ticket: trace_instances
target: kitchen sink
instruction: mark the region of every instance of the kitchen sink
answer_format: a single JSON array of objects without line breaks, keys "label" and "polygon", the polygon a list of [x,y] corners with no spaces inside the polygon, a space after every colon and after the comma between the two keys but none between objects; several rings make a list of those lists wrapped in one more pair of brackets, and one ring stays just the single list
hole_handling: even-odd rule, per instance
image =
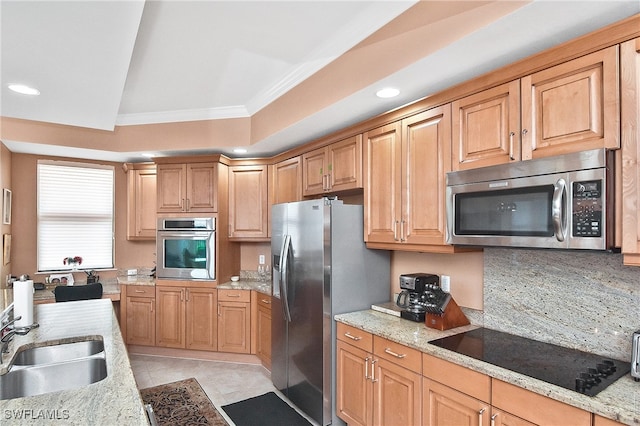
[{"label": "kitchen sink", "polygon": [[68,361],[37,365],[11,370],[5,374],[0,376],[0,400],[17,398],[38,395],[53,392],[74,389],[98,382],[107,377],[106,359],[98,354],[90,357],[81,358]]},{"label": "kitchen sink", "polygon": [[26,366],[55,363],[86,357],[97,354],[104,351],[104,344],[103,340],[93,339],[83,341],[61,344],[52,344],[25,349],[20,351],[16,354],[12,363],[13,366]]}]

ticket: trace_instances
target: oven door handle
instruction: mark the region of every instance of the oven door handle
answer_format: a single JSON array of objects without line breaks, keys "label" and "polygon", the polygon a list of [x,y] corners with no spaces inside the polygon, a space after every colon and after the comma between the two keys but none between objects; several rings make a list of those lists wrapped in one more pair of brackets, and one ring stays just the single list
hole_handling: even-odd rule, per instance
[{"label": "oven door handle", "polygon": [[552,201],[552,219],[555,236],[557,240],[561,242],[565,240],[567,231],[566,227],[567,211],[566,183],[564,179],[560,179],[555,183]]}]

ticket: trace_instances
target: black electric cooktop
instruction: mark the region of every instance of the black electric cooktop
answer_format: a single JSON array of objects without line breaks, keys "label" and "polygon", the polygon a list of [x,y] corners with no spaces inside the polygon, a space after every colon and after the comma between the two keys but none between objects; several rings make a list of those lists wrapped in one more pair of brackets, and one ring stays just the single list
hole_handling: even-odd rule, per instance
[{"label": "black electric cooktop", "polygon": [[513,371],[590,396],[594,396],[621,377],[630,372],[630,363],[607,358],[602,356],[521,337],[506,333],[484,328],[477,329],[428,342],[437,346]]}]

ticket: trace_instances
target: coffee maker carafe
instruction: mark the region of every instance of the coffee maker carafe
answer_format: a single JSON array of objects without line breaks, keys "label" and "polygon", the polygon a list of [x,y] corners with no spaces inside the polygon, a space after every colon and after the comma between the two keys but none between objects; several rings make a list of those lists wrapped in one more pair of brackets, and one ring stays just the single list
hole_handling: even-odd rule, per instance
[{"label": "coffee maker carafe", "polygon": [[439,276],[431,274],[419,273],[403,274],[400,277],[400,286],[401,290],[396,299],[396,305],[402,309],[400,317],[418,322],[424,322],[428,308],[433,297],[433,292],[440,289]]}]

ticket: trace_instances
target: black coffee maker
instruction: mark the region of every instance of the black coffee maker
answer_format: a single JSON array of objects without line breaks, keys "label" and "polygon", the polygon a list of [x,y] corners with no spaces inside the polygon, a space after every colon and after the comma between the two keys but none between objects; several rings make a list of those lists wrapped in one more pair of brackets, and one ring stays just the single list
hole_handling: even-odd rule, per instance
[{"label": "black coffee maker", "polygon": [[438,275],[422,273],[413,273],[411,274],[402,274],[400,277],[400,287],[402,291],[398,295],[396,301],[396,305],[402,309],[401,314],[402,318],[418,322],[424,322],[426,317],[426,312],[431,312],[436,308],[440,301],[436,300],[440,294],[447,294],[441,291],[439,277]]}]

